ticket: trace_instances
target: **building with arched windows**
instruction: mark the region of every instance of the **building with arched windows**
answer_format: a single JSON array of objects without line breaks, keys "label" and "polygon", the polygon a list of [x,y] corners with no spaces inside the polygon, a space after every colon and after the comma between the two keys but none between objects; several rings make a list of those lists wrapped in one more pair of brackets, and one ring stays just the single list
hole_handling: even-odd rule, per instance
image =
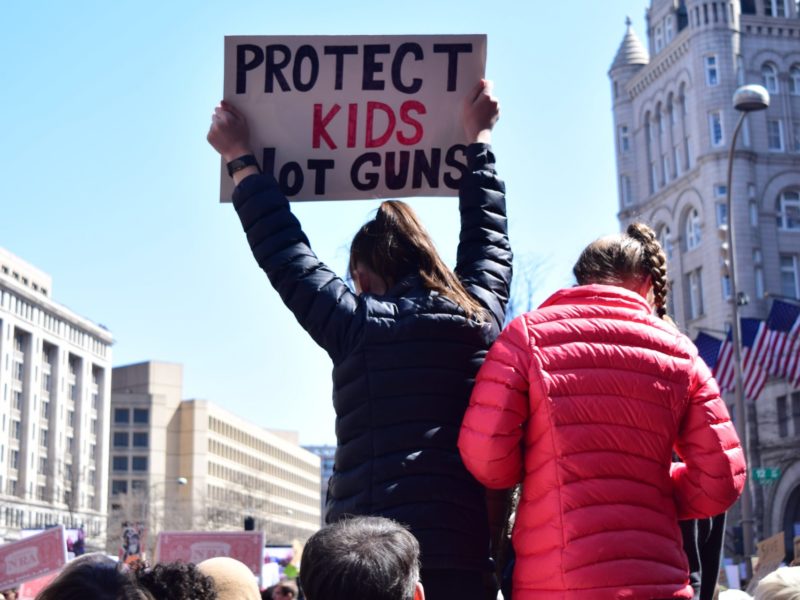
[{"label": "building with arched windows", "polygon": [[[646,46],[629,25],[609,72],[612,88],[619,189],[619,220],[623,228],[636,219],[653,225],[668,255],[671,286],[670,313],[691,338],[702,330],[722,338],[732,319],[730,279],[723,258],[720,231],[731,217],[726,206],[728,153],[738,114],[732,106],[732,95],[741,84],[759,83],[771,92],[771,107],[748,115],[739,138],[733,164],[732,194],[737,238],[736,260],[738,289],[750,300],[740,309],[743,317],[766,318],[773,298],[800,299],[800,4],[794,0],[651,0],[646,16],[647,27]],[[771,378],[755,402],[749,403],[752,466],[780,467],[782,477],[771,485],[754,485],[756,535],[760,540],[784,529],[788,551],[794,536],[800,534],[800,391],[783,379]]]}]

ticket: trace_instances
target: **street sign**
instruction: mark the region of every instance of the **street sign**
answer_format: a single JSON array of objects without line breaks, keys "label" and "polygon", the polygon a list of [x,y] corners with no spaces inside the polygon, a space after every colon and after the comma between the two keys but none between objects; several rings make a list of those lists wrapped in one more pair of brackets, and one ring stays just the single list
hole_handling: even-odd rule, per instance
[{"label": "street sign", "polygon": [[781,469],[778,467],[759,467],[752,469],[752,478],[758,483],[762,485],[768,485],[780,479],[781,473]]}]

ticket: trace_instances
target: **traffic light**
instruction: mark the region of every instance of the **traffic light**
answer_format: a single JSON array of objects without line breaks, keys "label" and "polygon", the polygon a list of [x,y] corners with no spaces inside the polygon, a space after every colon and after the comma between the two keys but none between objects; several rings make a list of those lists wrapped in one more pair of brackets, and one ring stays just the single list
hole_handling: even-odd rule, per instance
[{"label": "traffic light", "polygon": [[245,518],[244,516],[244,530],[247,531],[254,531],[255,529],[255,521],[254,517],[250,516],[246,516]]}]

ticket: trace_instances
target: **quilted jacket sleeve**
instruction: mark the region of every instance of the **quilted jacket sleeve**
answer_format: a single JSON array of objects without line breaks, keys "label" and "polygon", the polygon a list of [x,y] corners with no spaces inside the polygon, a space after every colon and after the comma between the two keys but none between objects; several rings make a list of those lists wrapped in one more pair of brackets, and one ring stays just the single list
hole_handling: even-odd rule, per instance
[{"label": "quilted jacket sleeve", "polygon": [[683,462],[673,464],[671,471],[679,519],[691,519],[704,518],[724,512],[733,504],[742,492],[746,478],[746,465],[739,439],[717,385],[705,363],[699,357],[695,362],[689,403],[680,428],[676,449]]},{"label": "quilted jacket sleeve", "polygon": [[466,150],[468,171],[462,179],[459,196],[460,200],[461,230],[455,271],[470,294],[478,300],[480,304],[490,312],[498,331],[503,325],[508,298],[512,267],[512,256],[508,237],[504,183],[497,177],[494,164],[496,159],[486,144],[471,144]]},{"label": "quilted jacket sleeve", "polygon": [[467,411],[463,420],[458,443],[463,461],[475,478],[488,488],[499,489],[509,488],[523,480],[523,459],[521,442],[529,412],[528,378],[531,350],[526,324],[522,316],[513,321],[501,334],[491,348],[484,363],[479,371]]},{"label": "quilted jacket sleeve", "polygon": [[288,201],[271,175],[253,175],[244,179],[234,191],[233,204],[240,219],[254,257],[297,320],[319,345],[335,360],[354,338],[363,310],[358,298],[349,288],[345,282],[319,260],[312,250],[299,222],[290,210]]}]

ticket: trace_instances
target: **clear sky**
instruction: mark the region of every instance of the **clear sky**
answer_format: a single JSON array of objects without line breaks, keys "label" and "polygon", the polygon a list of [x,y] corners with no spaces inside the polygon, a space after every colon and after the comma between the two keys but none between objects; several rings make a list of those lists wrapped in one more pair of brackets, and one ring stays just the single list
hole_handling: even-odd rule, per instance
[{"label": "clear sky", "polygon": [[[120,365],[152,359],[184,364],[184,398],[206,398],[267,428],[299,430],[302,444],[334,443],[329,358],[307,338],[254,262],[231,205],[218,204],[219,158],[205,141],[211,113],[222,94],[224,35],[484,33],[488,35],[487,77],[493,80],[503,110],[493,138],[500,173],[507,183],[511,242],[518,259],[542,266],[533,292],[536,303],[571,280],[570,267],[586,242],[617,229],[617,194],[608,70],[624,34],[627,14],[643,42],[645,0],[550,2],[447,0],[254,2],[33,0],[1,3],[0,42],[0,245],[53,276],[53,299],[110,329],[114,336],[113,364]],[[349,240],[377,206],[375,201],[294,204],[317,255],[342,274],[345,270]],[[412,201],[449,263],[454,261],[458,227],[456,199],[419,199]]]}]

